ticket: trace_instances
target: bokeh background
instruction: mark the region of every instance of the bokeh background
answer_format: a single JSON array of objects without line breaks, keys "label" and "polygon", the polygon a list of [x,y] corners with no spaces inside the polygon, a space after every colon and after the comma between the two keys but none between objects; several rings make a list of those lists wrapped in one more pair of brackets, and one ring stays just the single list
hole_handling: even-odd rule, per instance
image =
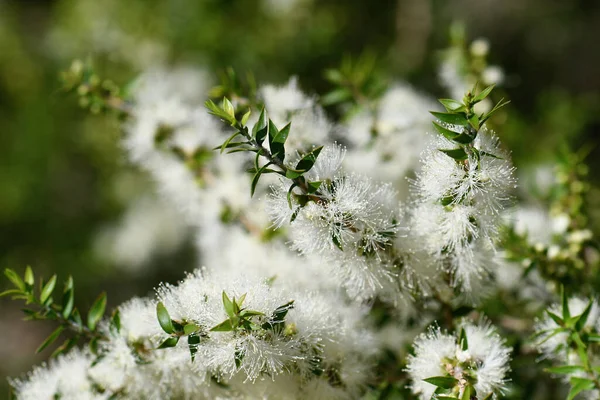
[{"label": "bokeh background", "polygon": [[[147,295],[159,281],[176,281],[196,265],[192,241],[184,230],[171,226],[177,222],[155,196],[149,179],[127,162],[119,146],[119,126],[115,119],[90,115],[78,106],[75,96],[69,97],[60,92],[59,71],[66,69],[75,58],[92,60],[99,73],[123,85],[157,62],[198,66],[212,76],[230,65],[240,72],[252,71],[259,82],[285,83],[290,75],[298,75],[301,87],[310,93],[325,93],[332,87],[323,77],[323,69],[337,66],[345,55],[357,56],[367,51],[377,56],[379,72],[393,80],[404,80],[436,96],[447,96],[437,80],[440,50],[449,47],[451,24],[462,21],[469,41],[483,36],[490,42],[489,62],[502,67],[505,77],[502,90],[512,102],[500,136],[513,152],[515,166],[525,169],[533,163],[552,162],[561,148],[589,148],[588,162],[593,186],[589,198],[591,209],[597,211],[600,151],[600,2],[592,0],[370,0],[0,0],[0,267],[21,271],[28,265],[46,277],[57,272],[61,280],[72,274],[76,284],[78,306],[86,309],[102,289],[108,292],[109,308],[134,295]],[[34,350],[52,329],[52,324],[22,322],[19,305],[6,299],[0,299],[0,398],[7,391],[6,376],[17,376],[48,357],[50,350],[34,356]],[[119,255],[116,226],[124,226],[140,241],[120,245],[139,248],[135,256]],[[161,215],[150,221],[143,217],[154,212]],[[151,231],[161,231],[162,237],[147,237]],[[0,278],[0,292],[9,284]]]}]

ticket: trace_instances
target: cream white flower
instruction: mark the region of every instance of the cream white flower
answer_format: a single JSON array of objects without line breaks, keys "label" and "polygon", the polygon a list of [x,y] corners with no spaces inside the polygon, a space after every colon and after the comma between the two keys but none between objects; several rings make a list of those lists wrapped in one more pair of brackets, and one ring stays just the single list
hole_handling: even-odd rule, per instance
[{"label": "cream white flower", "polygon": [[505,345],[504,341],[490,324],[485,322],[478,325],[467,322],[458,327],[459,331],[464,330],[466,342],[457,336],[443,332],[438,328],[431,328],[428,333],[424,333],[417,337],[414,343],[415,354],[408,358],[407,370],[412,382],[411,390],[423,400],[430,400],[437,387],[424,380],[435,377],[448,377],[457,380],[452,392],[461,396],[467,386],[474,388],[478,399],[482,399],[491,394],[495,395],[500,393],[504,390],[506,382],[506,376],[509,370],[509,362],[511,349]]}]

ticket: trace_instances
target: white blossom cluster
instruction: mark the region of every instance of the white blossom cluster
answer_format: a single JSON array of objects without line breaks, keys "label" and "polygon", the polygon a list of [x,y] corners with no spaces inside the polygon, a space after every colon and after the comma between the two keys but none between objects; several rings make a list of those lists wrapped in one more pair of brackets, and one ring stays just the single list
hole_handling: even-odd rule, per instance
[{"label": "white blossom cluster", "polygon": [[[18,398],[26,399],[86,399],[131,398],[135,399],[194,398],[336,399],[360,397],[373,374],[373,363],[385,339],[378,339],[368,317],[369,306],[379,299],[403,316],[419,313],[408,299],[418,293],[429,299],[434,292],[453,290],[471,297],[481,296],[480,285],[492,268],[498,225],[515,183],[508,153],[503,150],[496,136],[483,127],[475,139],[467,159],[459,162],[438,149],[451,149],[452,142],[429,135],[432,101],[402,83],[394,86],[383,96],[376,114],[359,114],[339,127],[330,121],[315,97],[302,93],[295,78],[283,86],[262,86],[257,98],[278,128],[292,121],[284,163],[291,169],[307,151],[325,145],[304,179],[321,184],[309,195],[288,179],[266,175],[250,198],[250,178],[245,172],[253,163],[253,154],[219,155],[212,150],[227,138],[227,129],[200,107],[207,88],[205,74],[185,68],[168,71],[158,67],[143,74],[135,83],[123,143],[128,159],[151,176],[164,203],[171,205],[194,235],[202,267],[177,285],[160,285],[154,298],[134,299],[119,307],[121,327],[117,330],[106,321],[102,328],[108,339],[99,343],[99,355],[77,350],[33,371],[26,379],[12,381]],[[501,392],[508,369],[509,350],[488,323],[479,326],[464,323],[469,349],[463,349],[455,336],[436,330],[418,337],[408,367],[414,393],[428,400],[436,388],[421,380],[435,376],[455,376],[460,388],[471,382],[478,396]],[[163,330],[156,319],[157,302],[163,304],[174,322],[193,327],[194,343],[179,332],[176,346],[156,349],[174,335]],[[122,243],[136,242],[141,232],[130,225],[120,233]],[[235,318],[228,314],[225,296],[240,306]],[[415,329],[398,334],[398,342],[411,342]],[[272,327],[274,312],[286,307],[277,329]],[[120,246],[117,250],[124,260],[128,249],[139,253],[137,246]],[[417,171],[410,192],[406,190],[408,173]],[[257,122],[259,111],[250,116],[248,127]]]},{"label": "white blossom cluster", "polygon": [[[355,396],[370,373],[370,366],[377,351],[373,336],[366,328],[364,321],[367,309],[355,303],[347,303],[336,293],[284,290],[273,286],[264,280],[250,276],[231,276],[198,270],[176,286],[164,285],[157,289],[157,296],[166,306],[174,320],[192,322],[200,327],[199,343],[194,345],[195,359],[191,360],[189,344],[182,339],[176,347],[156,350],[157,346],[167,337],[156,321],[156,300],[136,298],[120,306],[121,328],[117,331],[107,325],[103,327],[109,340],[101,343],[100,356],[78,351],[59,358],[48,367],[36,368],[26,379],[12,382],[20,399],[47,399],[57,394],[66,399],[107,399],[112,397],[142,399],[187,398],[254,398],[255,392],[263,392],[264,398],[283,398],[277,393],[285,393],[285,398],[346,398]],[[236,299],[243,298],[244,309],[259,313],[252,321],[259,326],[252,330],[210,331],[228,318],[221,299],[223,292]],[[288,307],[285,326],[277,330],[264,329],[271,315],[280,306],[288,304],[294,300]],[[246,386],[253,386],[249,394]]]},{"label": "white blossom cluster", "polygon": [[439,149],[453,149],[453,143],[440,136],[424,154],[423,165],[414,182],[414,190],[421,202],[412,210],[411,227],[416,235],[420,236],[429,252],[435,257],[443,268],[447,268],[453,275],[456,284],[462,285],[468,290],[474,284],[489,274],[494,253],[494,245],[501,220],[500,216],[509,202],[511,192],[515,187],[514,169],[510,163],[509,156],[500,146],[498,138],[484,127],[474,141],[468,158],[462,162],[458,162]]},{"label": "white blossom cluster", "polygon": [[467,386],[472,386],[475,390],[476,398],[483,399],[490,395],[496,396],[503,390],[509,369],[508,365],[511,349],[505,345],[504,341],[489,323],[484,322],[478,325],[470,323],[465,323],[460,327],[465,333],[464,337],[459,337],[444,332],[437,328],[431,328],[428,333],[424,333],[418,336],[414,343],[415,353],[409,357],[407,370],[413,382],[410,389],[423,400],[430,400],[436,391],[437,386],[424,380],[437,377],[452,377],[455,381],[448,390],[461,399]]}]

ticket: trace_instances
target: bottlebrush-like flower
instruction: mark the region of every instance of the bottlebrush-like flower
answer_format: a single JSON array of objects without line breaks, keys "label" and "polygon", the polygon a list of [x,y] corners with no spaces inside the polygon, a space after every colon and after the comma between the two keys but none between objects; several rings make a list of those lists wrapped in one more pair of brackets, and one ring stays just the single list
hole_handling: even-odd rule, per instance
[{"label": "bottlebrush-like flower", "polygon": [[470,391],[471,398],[484,399],[491,394],[495,396],[503,391],[506,381],[506,376],[509,370],[509,361],[511,349],[505,345],[504,341],[487,321],[479,325],[466,322],[459,327],[460,335],[453,335],[443,332],[438,328],[431,328],[429,332],[419,335],[414,342],[415,355],[409,356],[407,370],[412,381],[411,386],[413,392],[423,400],[430,400],[435,393],[462,399],[465,391]]}]

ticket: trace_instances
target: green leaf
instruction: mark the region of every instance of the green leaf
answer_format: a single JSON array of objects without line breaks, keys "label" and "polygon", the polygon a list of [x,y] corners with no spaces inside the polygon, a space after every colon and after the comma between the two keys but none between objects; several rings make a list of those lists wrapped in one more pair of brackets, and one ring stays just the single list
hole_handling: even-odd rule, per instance
[{"label": "green leaf", "polygon": [[43,288],[40,295],[40,301],[41,303],[45,303],[46,301],[52,293],[54,289],[56,284],[57,276],[53,275]]},{"label": "green leaf", "polygon": [[106,298],[106,293],[102,292],[98,297],[92,305],[88,313],[87,324],[89,329],[93,331],[96,327],[98,323],[102,318],[104,314],[106,306],[107,299]]},{"label": "green leaf", "polygon": [[24,281],[29,287],[33,287],[33,286],[35,283],[34,275],[32,270],[30,266],[27,266],[25,272],[24,277]]},{"label": "green leaf", "polygon": [[220,149],[221,154],[229,147],[232,140],[239,135],[241,135],[241,133],[242,132],[238,131],[236,132],[226,139],[220,147],[221,151]]},{"label": "green leaf", "polygon": [[195,356],[198,350],[198,345],[200,342],[200,336],[196,334],[191,334],[193,335],[188,336],[188,345],[192,362],[195,360]]},{"label": "green leaf", "polygon": [[162,349],[171,348],[176,346],[179,340],[179,337],[175,336],[177,337],[170,337],[165,340],[159,345],[157,349]]},{"label": "green leaf", "polygon": [[294,300],[292,300],[287,303],[276,308],[273,313],[271,317],[271,321],[274,321],[279,322],[284,320],[289,310],[293,308]]},{"label": "green leaf", "polygon": [[239,315],[241,316],[239,317],[247,317],[258,316],[262,316],[265,314],[261,312],[253,310],[242,310]]},{"label": "green leaf", "polygon": [[600,342],[600,335],[598,334],[589,334],[587,337],[588,342]]},{"label": "green leaf", "polygon": [[504,99],[501,99],[494,107],[494,108],[484,115],[481,116],[480,120],[480,124],[483,125],[491,116],[494,112],[510,103],[510,101],[504,101]]},{"label": "green leaf", "polygon": [[76,344],[78,340],[77,336],[72,338],[66,339],[59,347],[55,349],[55,351],[51,354],[50,358],[54,358],[59,355],[67,352],[74,347],[75,343]]},{"label": "green leaf", "polygon": [[441,125],[435,121],[431,121],[435,129],[441,134],[445,137],[450,140],[454,140],[458,135],[459,137],[459,133],[451,130]]},{"label": "green leaf", "polygon": [[328,106],[345,102],[353,98],[352,93],[348,88],[337,88],[327,93],[320,98],[320,103],[324,106]]},{"label": "green leaf", "polygon": [[69,318],[73,310],[74,304],[74,293],[73,280],[70,275],[65,284],[62,299],[62,314],[64,318]]},{"label": "green leaf", "polygon": [[121,328],[120,313],[119,309],[115,309],[115,310],[112,315],[110,323],[110,328],[117,333],[119,333]]},{"label": "green leaf", "polygon": [[460,148],[456,148],[458,149],[440,149],[438,150],[444,153],[450,157],[458,161],[466,160],[468,158],[467,154],[464,149]]},{"label": "green leaf", "polygon": [[572,386],[570,391],[568,394],[567,400],[574,400],[575,396],[583,391],[588,390],[592,390],[595,386],[594,382],[588,379],[576,377],[571,377],[570,382]]},{"label": "green leaf", "polygon": [[323,146],[319,146],[303,156],[296,165],[295,169],[306,172],[310,170],[314,165],[319,155],[323,148]]},{"label": "green leaf", "polygon": [[166,333],[171,334],[175,332],[175,330],[173,326],[172,321],[168,312],[168,311],[162,302],[158,302],[156,310],[157,310],[157,316],[159,323],[161,327]]},{"label": "green leaf", "polygon": [[242,116],[241,123],[241,124],[245,126],[251,114],[251,110],[249,110]]},{"label": "green leaf", "polygon": [[583,365],[588,365],[588,360],[587,349],[586,351],[587,346],[583,342],[580,336],[577,332],[572,332],[571,337],[573,340],[577,345],[577,351],[580,359]]},{"label": "green leaf", "polygon": [[262,145],[268,133],[269,121],[265,109],[263,108],[257,122],[254,126],[252,131],[252,135],[258,144]]},{"label": "green leaf", "polygon": [[224,143],[212,149],[213,150],[221,150],[225,145],[225,148],[242,148],[240,149],[246,151],[250,151],[253,149],[247,145],[251,143],[247,141],[240,141],[238,142],[232,142]]},{"label": "green leaf", "polygon": [[439,102],[445,107],[447,111],[452,112],[466,111],[466,107],[461,102],[451,99],[438,99]]},{"label": "green leaf", "polygon": [[341,251],[343,251],[343,247],[337,235],[336,234],[332,234],[331,239],[332,237],[332,241],[337,248]]},{"label": "green leaf", "polygon": [[475,140],[475,136],[465,133],[463,133],[459,135],[452,139],[454,142],[462,144],[467,144],[471,143]]},{"label": "green leaf", "polygon": [[228,319],[210,329],[210,331],[221,332],[225,332],[234,330],[230,319]]},{"label": "green leaf", "polygon": [[4,272],[5,276],[13,283],[13,285],[22,291],[26,291],[26,286],[24,281],[18,276],[16,272],[11,269],[7,268],[6,268]]},{"label": "green leaf", "polygon": [[459,336],[459,346],[460,346],[462,351],[464,351],[468,350],[468,342],[465,329],[463,328],[461,328]]},{"label": "green leaf", "polygon": [[546,312],[553,321],[558,325],[562,327],[564,326],[564,322],[563,319],[549,310],[545,310]]},{"label": "green leaf", "polygon": [[294,181],[288,190],[287,195],[287,200],[289,208],[292,209],[293,207],[292,201],[292,197],[293,189],[299,185],[295,182]]},{"label": "green leaf", "polygon": [[552,374],[570,374],[578,372],[585,371],[585,369],[583,366],[573,365],[564,365],[562,366],[561,366],[546,368],[545,371]]},{"label": "green leaf", "polygon": [[0,293],[0,297],[12,295],[16,295],[24,293],[20,290],[16,289],[11,289]]},{"label": "green leaf", "polygon": [[486,156],[497,159],[502,159],[504,158],[494,155],[494,154],[482,151],[480,151],[481,156]]},{"label": "green leaf", "polygon": [[480,129],[480,122],[479,117],[475,114],[474,114],[470,117],[469,118],[469,122],[473,128],[477,131]]},{"label": "green leaf", "polygon": [[71,319],[80,327],[84,326],[83,325],[83,322],[80,314],[78,310],[75,308],[72,313],[71,315]]},{"label": "green leaf", "polygon": [[438,376],[436,377],[432,377],[425,379],[424,380],[424,381],[433,385],[437,387],[440,387],[446,389],[451,389],[453,388],[458,384],[458,380],[452,377],[448,376]]},{"label": "green leaf", "polygon": [[441,121],[449,124],[463,126],[468,126],[468,121],[466,117],[463,113],[446,113],[440,112],[430,111],[431,114]]},{"label": "green leaf", "polygon": [[488,86],[477,95],[473,98],[472,103],[475,104],[481,101],[487,97],[495,87],[495,84],[491,84],[493,85]]},{"label": "green leaf", "polygon": [[288,137],[291,127],[291,123],[289,123],[283,128],[279,132],[271,120],[269,120],[269,146],[271,151],[274,156],[278,157],[280,161],[284,161],[285,157],[285,143]]},{"label": "green leaf", "polygon": [[315,181],[311,182],[307,182],[307,186],[308,192],[309,194],[313,194],[317,192],[321,185],[322,185],[323,181]]},{"label": "green leaf", "polygon": [[224,97],[222,101],[222,105],[221,107],[225,113],[231,117],[235,118],[235,111],[234,107],[230,101],[230,100],[225,97]]},{"label": "green leaf", "polygon": [[301,212],[302,207],[297,207],[293,212],[290,218],[290,223],[293,223],[299,214],[300,210]]},{"label": "green leaf", "polygon": [[343,82],[345,80],[343,75],[339,70],[335,69],[331,68],[333,69],[326,69],[324,72],[324,77],[330,82],[335,84],[339,84]]},{"label": "green leaf", "polygon": [[593,305],[593,301],[591,299],[590,301],[585,309],[579,316],[575,317],[576,319],[574,322],[575,330],[580,331],[583,329],[588,319],[591,309]]},{"label": "green leaf", "polygon": [[276,332],[281,332],[284,326],[285,318],[289,310],[293,308],[294,299],[287,303],[276,308],[267,322],[263,323],[262,328],[266,330],[272,330]]},{"label": "green leaf", "polygon": [[61,325],[52,332],[36,350],[36,353],[40,353],[42,351],[56,340],[63,331],[65,327]]},{"label": "green leaf", "polygon": [[200,330],[200,327],[197,325],[193,323],[189,323],[185,325],[184,324],[183,331],[185,335],[190,335]]},{"label": "green leaf", "polygon": [[236,122],[235,117],[231,115],[220,107],[215,104],[212,100],[207,100],[205,103],[205,107],[209,109],[209,113],[214,115],[227,122],[233,126]]},{"label": "green leaf", "polygon": [[235,315],[234,309],[234,305],[233,303],[224,291],[222,293],[222,301],[226,312],[229,317],[234,317]]},{"label": "green leaf", "polygon": [[260,168],[258,170],[254,176],[253,177],[251,184],[251,197],[254,195],[257,185],[262,174],[267,170],[268,166],[272,165],[271,161]]},{"label": "green leaf", "polygon": [[295,179],[301,176],[306,171],[297,170],[289,168],[286,169],[285,177],[291,180]]},{"label": "green leaf", "polygon": [[461,395],[461,400],[471,400],[471,398],[474,393],[474,389],[471,385],[467,385],[464,389],[462,396]]}]

